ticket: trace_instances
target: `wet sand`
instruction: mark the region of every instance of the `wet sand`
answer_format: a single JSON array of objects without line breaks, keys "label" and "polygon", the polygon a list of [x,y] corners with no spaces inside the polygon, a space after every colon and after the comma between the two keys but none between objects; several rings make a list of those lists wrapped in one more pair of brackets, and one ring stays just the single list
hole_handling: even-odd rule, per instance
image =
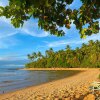
[{"label": "wet sand", "polygon": [[[10,93],[0,95],[0,100],[89,100],[84,98],[89,94],[91,94],[93,96],[91,93],[91,91],[89,89],[90,84],[94,81],[99,81],[98,77],[100,73],[100,69],[87,69],[89,68],[84,69],[76,68],[78,69],[73,68],[75,69],[72,68],[72,70],[84,70],[84,71],[76,75],[66,78],[62,79],[47,83],[37,86],[33,86],[26,88],[13,92],[8,92]],[[98,95],[100,95],[99,93],[100,93],[99,91]],[[70,69],[71,71],[71,68]]]},{"label": "wet sand", "polygon": [[100,68],[24,68],[20,70],[42,70],[40,71],[49,70],[79,70],[82,71],[80,70],[84,71],[87,70],[100,69]]}]

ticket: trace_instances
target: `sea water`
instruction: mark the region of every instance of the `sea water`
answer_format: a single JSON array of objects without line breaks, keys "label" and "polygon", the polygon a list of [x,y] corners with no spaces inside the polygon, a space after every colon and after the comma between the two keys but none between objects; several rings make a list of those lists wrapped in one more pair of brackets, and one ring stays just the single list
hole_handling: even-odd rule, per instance
[{"label": "sea water", "polygon": [[7,65],[0,65],[0,94],[5,93],[11,91],[13,91],[23,88],[30,86],[37,85],[52,81],[63,78],[68,77],[75,74],[81,72],[79,71],[34,71],[20,70],[25,67],[24,66],[24,65],[9,64]]}]

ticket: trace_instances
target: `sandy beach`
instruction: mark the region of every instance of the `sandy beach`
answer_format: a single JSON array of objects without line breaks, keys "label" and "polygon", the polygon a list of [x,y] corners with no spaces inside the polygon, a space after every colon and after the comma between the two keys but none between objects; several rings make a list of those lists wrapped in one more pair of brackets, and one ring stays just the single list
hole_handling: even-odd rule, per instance
[{"label": "sandy beach", "polygon": [[[1,94],[0,96],[0,100],[89,100],[89,98],[89,97],[93,99],[90,99],[91,100],[95,100],[96,98],[91,92],[89,89],[90,84],[94,81],[100,81],[98,78],[98,77],[100,73],[100,69],[87,69],[89,68],[84,69],[86,68],[80,69],[81,68],[75,69],[76,68],[72,69],[73,70],[84,70],[84,71],[76,75],[66,78],[62,79],[47,83],[37,86],[33,86],[19,90],[12,92],[7,93],[5,94]],[[100,92],[98,92],[97,95],[97,97],[100,97]],[[69,69],[65,69],[67,70],[71,70],[69,67]],[[33,69],[28,69],[31,70],[35,70]]]},{"label": "sandy beach", "polygon": [[[52,70],[50,71],[55,70],[81,70],[79,71],[92,70],[97,68],[24,68],[20,70],[38,70],[42,71],[47,70]],[[97,69],[99,69],[98,67]]]}]

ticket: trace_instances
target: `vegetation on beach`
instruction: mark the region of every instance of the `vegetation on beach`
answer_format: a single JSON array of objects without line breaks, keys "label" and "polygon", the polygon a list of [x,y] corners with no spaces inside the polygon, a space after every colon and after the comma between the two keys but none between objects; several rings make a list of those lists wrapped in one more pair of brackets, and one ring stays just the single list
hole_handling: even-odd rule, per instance
[{"label": "vegetation on beach", "polygon": [[25,21],[29,20],[31,18],[36,18],[38,21],[38,26],[45,31],[47,31],[51,34],[59,36],[63,36],[65,33],[62,28],[64,27],[68,29],[70,29],[72,23],[75,25],[77,30],[79,30],[79,32],[82,39],[88,35],[95,34],[99,32],[99,23],[98,19],[100,18],[100,5],[99,0],[79,0],[81,4],[79,8],[78,9],[74,7],[72,9],[71,6],[72,6],[71,4],[77,0],[37,0],[8,0],[9,2],[9,4],[8,5],[3,7],[1,5],[0,8],[0,16],[5,16],[5,17],[10,19],[12,24],[17,28],[22,27]]},{"label": "vegetation on beach", "polygon": [[99,68],[100,68],[100,41],[96,40],[96,41],[91,40],[87,43],[89,44],[84,44],[84,42],[80,48],[78,48],[78,47],[74,50],[71,49],[69,45],[67,45],[65,50],[61,50],[57,51],[54,52],[52,48],[49,48],[51,49],[45,51],[45,55],[42,55],[41,52],[35,53],[34,51],[32,54],[28,54],[28,58],[31,60],[30,63],[26,64],[26,68],[43,68],[41,67],[46,68],[54,68],[58,67],[61,68],[59,67],[65,68],[69,68],[82,67],[86,68],[84,67],[89,67],[94,68],[92,67]]}]

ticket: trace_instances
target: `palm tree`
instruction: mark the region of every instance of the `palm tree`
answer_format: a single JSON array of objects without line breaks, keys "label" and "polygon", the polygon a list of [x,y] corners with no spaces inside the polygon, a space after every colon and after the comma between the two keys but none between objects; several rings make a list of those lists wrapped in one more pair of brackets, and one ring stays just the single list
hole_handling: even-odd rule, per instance
[{"label": "palm tree", "polygon": [[38,57],[40,58],[43,57],[40,51],[39,53],[38,51],[37,56]]},{"label": "palm tree", "polygon": [[34,52],[33,51],[32,56],[35,58],[37,58],[37,54]]},{"label": "palm tree", "polygon": [[45,52],[46,56],[47,59],[48,56],[48,52],[50,51],[46,50]]},{"label": "palm tree", "polygon": [[65,51],[71,50],[71,48],[68,44],[65,49],[67,50]]},{"label": "palm tree", "polygon": [[31,58],[30,54],[27,55],[28,59],[32,60],[31,59]]},{"label": "palm tree", "polygon": [[33,60],[34,58],[29,54],[27,55],[29,60]]},{"label": "palm tree", "polygon": [[93,40],[90,40],[89,43],[90,46],[93,46],[94,43]]},{"label": "palm tree", "polygon": [[37,56],[40,57],[41,57],[41,52],[38,52]]},{"label": "palm tree", "polygon": [[50,57],[53,56],[54,52],[52,48],[48,49],[50,50],[46,50],[46,51],[45,54],[46,52],[46,57]]}]

